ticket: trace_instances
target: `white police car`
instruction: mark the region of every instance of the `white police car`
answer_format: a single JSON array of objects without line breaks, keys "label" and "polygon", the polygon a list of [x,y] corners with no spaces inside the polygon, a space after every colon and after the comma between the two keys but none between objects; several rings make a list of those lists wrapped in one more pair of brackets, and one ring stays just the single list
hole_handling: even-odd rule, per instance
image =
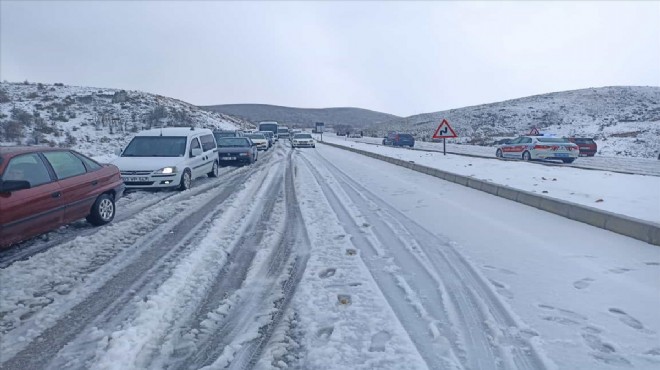
[{"label": "white police car", "polygon": [[521,136],[506,144],[498,145],[496,152],[496,157],[501,158],[512,158],[526,160],[560,160],[566,163],[571,163],[579,156],[579,146],[564,138],[541,136]]}]

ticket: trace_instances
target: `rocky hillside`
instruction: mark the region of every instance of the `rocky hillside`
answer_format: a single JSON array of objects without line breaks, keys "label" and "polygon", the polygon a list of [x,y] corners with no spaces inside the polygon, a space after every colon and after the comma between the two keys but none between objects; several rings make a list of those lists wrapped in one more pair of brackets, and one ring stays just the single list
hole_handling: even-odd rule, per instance
[{"label": "rocky hillside", "polygon": [[206,106],[201,108],[212,111],[231,115],[243,118],[256,123],[260,121],[271,120],[297,127],[313,127],[316,122],[324,122],[326,126],[337,126],[342,125],[354,128],[362,128],[372,125],[376,125],[391,120],[401,118],[397,116],[365,109],[347,107],[345,108],[334,108],[314,109],[296,108],[259,104],[233,104],[231,105],[222,105]]},{"label": "rocky hillside", "polygon": [[0,86],[0,144],[44,144],[54,146],[71,147],[85,154],[100,156],[112,153],[127,143],[135,133],[145,129],[172,126],[188,126],[231,129],[252,127],[249,122],[232,116],[207,111],[179,100],[142,92],[100,88],[69,86],[61,84],[50,85],[37,83],[10,83],[2,82]]},{"label": "rocky hillside", "polygon": [[385,123],[372,126],[366,131],[374,136],[382,136],[388,131],[404,131],[413,133],[419,140],[429,140],[443,118],[447,119],[460,137],[456,142],[489,145],[499,138],[511,137],[528,132],[531,127],[537,127],[540,131],[555,134],[559,136],[581,136],[594,138],[599,146],[599,154],[657,158],[660,151],[660,87],[604,87],[552,93],[495,103],[424,114],[389,121]]}]

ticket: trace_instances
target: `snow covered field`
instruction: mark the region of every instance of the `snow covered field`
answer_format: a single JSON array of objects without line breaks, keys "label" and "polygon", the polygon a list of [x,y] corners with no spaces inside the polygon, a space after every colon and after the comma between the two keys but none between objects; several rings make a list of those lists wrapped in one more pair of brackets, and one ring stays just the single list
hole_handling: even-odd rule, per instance
[{"label": "snow covered field", "polygon": [[[24,244],[29,248],[49,247],[25,260],[9,263],[0,270],[0,367],[10,369],[54,368],[83,369],[169,368],[174,369],[219,368],[390,369],[597,369],[621,368],[652,369],[660,367],[660,302],[657,285],[660,280],[660,248],[387,163],[323,145],[313,149],[294,149],[282,141],[251,167],[225,168],[219,179],[200,179],[187,192],[134,192],[118,202],[118,218],[105,228],[70,227]],[[657,222],[659,218],[658,178],[454,156],[436,159],[435,154],[353,143],[419,163],[442,163],[442,168],[559,197]]]}]

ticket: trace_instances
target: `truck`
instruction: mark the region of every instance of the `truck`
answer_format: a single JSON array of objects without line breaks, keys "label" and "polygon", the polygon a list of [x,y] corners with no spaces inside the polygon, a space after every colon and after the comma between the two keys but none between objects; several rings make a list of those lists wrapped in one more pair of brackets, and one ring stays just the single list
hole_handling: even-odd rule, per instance
[{"label": "truck", "polygon": [[259,123],[258,131],[269,131],[273,132],[274,140],[277,141],[278,139],[279,124],[275,121],[263,121]]}]

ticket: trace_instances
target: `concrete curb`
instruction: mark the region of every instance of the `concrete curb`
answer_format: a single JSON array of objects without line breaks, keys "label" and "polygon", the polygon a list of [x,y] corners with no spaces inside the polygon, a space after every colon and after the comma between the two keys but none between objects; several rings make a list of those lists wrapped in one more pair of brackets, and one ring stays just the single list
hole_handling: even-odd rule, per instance
[{"label": "concrete curb", "polygon": [[655,245],[660,247],[660,224],[650,222],[557,199],[513,188],[466,176],[460,175],[398,159],[349,147],[325,142],[318,142],[326,145],[364,155],[372,158],[381,160],[448,181],[452,182],[523,204],[571,219]]}]

